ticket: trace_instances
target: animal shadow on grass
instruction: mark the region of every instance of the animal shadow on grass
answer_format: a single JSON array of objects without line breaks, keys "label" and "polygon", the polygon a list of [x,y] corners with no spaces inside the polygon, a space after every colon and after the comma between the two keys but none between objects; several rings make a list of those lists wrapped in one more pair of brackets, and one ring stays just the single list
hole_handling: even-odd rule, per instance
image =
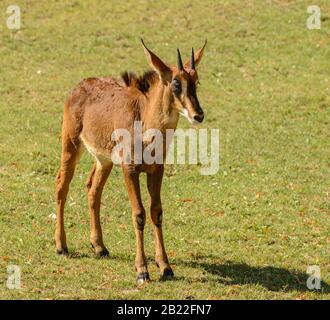
[{"label": "animal shadow on grass", "polygon": [[[261,285],[271,291],[312,291],[307,288],[306,282],[308,278],[308,274],[294,270],[289,270],[284,268],[269,266],[262,267],[254,266],[250,266],[244,263],[237,263],[229,261],[222,263],[218,263],[202,261],[198,260],[199,261],[192,261],[188,262],[178,261],[178,264],[183,264],[187,266],[199,269],[203,269],[206,273],[217,276],[217,281],[229,285],[241,285],[250,284]],[[321,281],[321,289],[314,292],[326,293],[330,293],[330,287],[328,283]]]},{"label": "animal shadow on grass", "polygon": [[90,258],[90,255],[89,255],[85,253],[81,253],[77,251],[73,251],[69,253],[68,257],[71,259],[77,259]]},{"label": "animal shadow on grass", "polygon": [[84,252],[81,252],[74,249],[72,249],[69,253],[68,258],[73,259],[77,259],[104,260],[109,260],[109,263],[111,263],[111,260],[119,260],[125,262],[130,262],[134,261],[134,256],[129,256],[122,254],[121,255],[110,252],[109,256],[99,258],[95,256],[93,249],[88,249],[88,253]]}]

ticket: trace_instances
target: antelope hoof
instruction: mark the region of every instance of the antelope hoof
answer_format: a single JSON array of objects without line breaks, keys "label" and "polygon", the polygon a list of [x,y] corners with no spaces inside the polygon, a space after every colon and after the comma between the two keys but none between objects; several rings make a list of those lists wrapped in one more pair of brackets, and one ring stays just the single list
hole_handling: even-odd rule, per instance
[{"label": "antelope hoof", "polygon": [[109,256],[109,251],[103,246],[94,246],[91,242],[91,245],[95,252],[96,258],[104,258]]},{"label": "antelope hoof", "polygon": [[56,251],[57,255],[66,256],[69,254],[68,249],[66,248],[62,248],[64,249],[57,249]]},{"label": "antelope hoof", "polygon": [[147,272],[141,272],[143,273],[139,273],[136,280],[138,286],[142,285],[150,281],[149,273]]},{"label": "antelope hoof", "polygon": [[162,275],[161,276],[160,280],[163,281],[172,280],[174,278],[174,274],[171,268],[165,268]]},{"label": "antelope hoof", "polygon": [[100,251],[95,251],[96,257],[99,258],[104,258],[109,257],[109,251],[105,248],[104,248]]}]

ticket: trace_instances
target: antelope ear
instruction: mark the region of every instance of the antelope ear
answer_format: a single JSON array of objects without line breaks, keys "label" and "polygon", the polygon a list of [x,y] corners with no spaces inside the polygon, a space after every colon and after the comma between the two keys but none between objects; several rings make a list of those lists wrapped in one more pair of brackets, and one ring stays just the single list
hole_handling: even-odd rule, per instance
[{"label": "antelope ear", "polygon": [[166,82],[170,82],[172,78],[172,72],[170,68],[158,57],[150,50],[147,48],[142,38],[141,40],[142,44],[148,62],[151,68],[157,72],[160,78],[164,83]]},{"label": "antelope ear", "polygon": [[[207,44],[207,40],[205,40],[205,42],[202,48],[199,49],[194,55],[195,67],[197,67],[201,60],[203,56],[204,50]],[[190,60],[187,60],[184,65],[185,68],[190,69]]]}]

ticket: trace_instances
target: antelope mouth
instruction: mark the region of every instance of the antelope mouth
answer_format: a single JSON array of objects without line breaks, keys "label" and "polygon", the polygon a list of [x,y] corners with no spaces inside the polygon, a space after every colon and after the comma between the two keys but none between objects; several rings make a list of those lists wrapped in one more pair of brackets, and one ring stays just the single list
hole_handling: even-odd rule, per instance
[{"label": "antelope mouth", "polygon": [[204,119],[204,115],[199,115],[197,114],[192,117],[189,114],[187,109],[183,109],[183,111],[178,112],[187,119],[190,123],[194,125],[198,125],[198,124],[202,123],[203,119]]}]

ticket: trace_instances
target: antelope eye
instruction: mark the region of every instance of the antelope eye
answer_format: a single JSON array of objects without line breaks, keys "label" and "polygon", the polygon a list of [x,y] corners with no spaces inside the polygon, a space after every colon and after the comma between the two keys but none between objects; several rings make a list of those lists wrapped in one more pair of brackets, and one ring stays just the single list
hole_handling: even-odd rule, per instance
[{"label": "antelope eye", "polygon": [[172,86],[173,92],[177,95],[181,93],[181,84],[179,80],[175,79],[172,82]]}]

